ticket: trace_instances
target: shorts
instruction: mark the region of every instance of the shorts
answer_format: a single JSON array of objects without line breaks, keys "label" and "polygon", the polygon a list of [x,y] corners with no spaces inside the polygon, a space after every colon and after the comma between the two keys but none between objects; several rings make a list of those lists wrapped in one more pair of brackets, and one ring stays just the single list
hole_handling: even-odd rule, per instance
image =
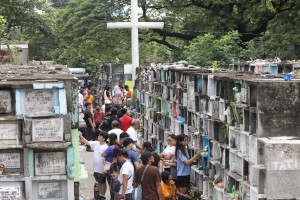
[{"label": "shorts", "polygon": [[179,187],[178,184],[178,180],[177,179],[173,179],[173,180],[175,183],[176,188]]},{"label": "shorts", "polygon": [[94,176],[95,180],[99,183],[106,183],[106,176],[100,173],[96,172],[94,172]]},{"label": "shorts", "polygon": [[[133,193],[128,193],[130,194],[125,194],[125,200],[133,200],[134,198],[133,197]],[[119,200],[121,196],[121,195],[120,193],[119,196]]]},{"label": "shorts", "polygon": [[[168,171],[170,174],[171,168],[172,167],[167,167],[169,168],[164,168],[164,171]],[[172,178],[173,178],[173,177],[172,176]]]},{"label": "shorts", "polygon": [[177,185],[175,186],[180,187],[189,187],[190,185],[190,175],[186,175],[188,176],[177,176]]}]

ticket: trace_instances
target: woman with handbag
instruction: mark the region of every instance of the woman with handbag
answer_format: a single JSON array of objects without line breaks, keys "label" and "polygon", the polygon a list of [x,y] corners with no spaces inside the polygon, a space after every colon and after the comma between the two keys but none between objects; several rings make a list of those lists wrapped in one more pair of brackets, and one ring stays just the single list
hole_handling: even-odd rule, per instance
[{"label": "woman with handbag", "polygon": [[[108,184],[111,188],[111,182],[112,178],[111,176],[113,173],[113,171],[111,171],[111,165],[113,162],[113,153],[115,146],[115,145],[117,141],[117,135],[113,133],[110,133],[108,137],[108,147],[102,155],[105,159],[104,167],[103,172],[104,173],[106,174]],[[111,196],[111,200],[114,200],[114,192],[110,189]]]}]

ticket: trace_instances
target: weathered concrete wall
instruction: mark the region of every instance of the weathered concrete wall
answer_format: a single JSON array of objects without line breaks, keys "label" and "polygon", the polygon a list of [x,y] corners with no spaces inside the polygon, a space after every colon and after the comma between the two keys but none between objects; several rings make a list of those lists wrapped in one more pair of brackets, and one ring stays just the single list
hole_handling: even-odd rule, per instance
[{"label": "weathered concrete wall", "polygon": [[264,172],[264,176],[260,176],[260,183],[259,187],[268,198],[269,199],[287,199],[294,198],[295,196],[299,197],[300,195],[299,185],[298,184],[300,180],[300,176],[299,172],[300,168],[300,142],[299,138],[288,137],[288,140],[284,139],[287,137],[281,137],[272,139],[266,138],[262,138],[258,140],[260,144],[264,144],[262,148],[257,150],[263,154],[261,155],[264,159],[264,166],[266,167],[266,171]]},{"label": "weathered concrete wall", "polygon": [[[79,169],[79,158],[75,159],[72,143],[72,127],[78,127],[78,115],[77,79],[68,75],[68,71],[66,67],[50,66],[0,66],[0,162],[5,164],[4,174],[0,176],[0,199],[5,192],[19,190],[11,195],[9,199],[18,199],[23,200],[28,199],[54,199],[69,200],[74,199],[74,168]],[[73,145],[78,145],[78,133],[73,142]],[[76,114],[75,106],[77,110]]]},{"label": "weathered concrete wall", "polygon": [[300,136],[300,96],[300,84],[296,82],[279,82],[274,83],[270,82],[271,83],[259,83],[257,87],[257,120],[258,124],[257,129],[257,135],[260,137],[289,136]]}]

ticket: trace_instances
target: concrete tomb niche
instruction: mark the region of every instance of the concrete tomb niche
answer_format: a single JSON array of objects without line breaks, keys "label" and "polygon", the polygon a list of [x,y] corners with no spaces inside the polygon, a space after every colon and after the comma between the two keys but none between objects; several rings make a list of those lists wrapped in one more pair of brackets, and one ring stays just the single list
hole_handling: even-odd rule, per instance
[{"label": "concrete tomb niche", "polygon": [[35,175],[62,175],[66,174],[66,157],[65,152],[42,152],[40,153],[35,153]]},{"label": "concrete tomb niche", "polygon": [[0,124],[0,134],[1,146],[3,147],[8,146],[17,145],[17,146],[21,144],[20,140],[21,138],[21,131],[20,122],[18,121],[2,121]]},{"label": "concrete tomb niche", "polygon": [[54,96],[54,92],[51,90],[33,90],[31,91],[26,91],[25,94],[25,113],[28,115],[35,115],[37,114],[42,115],[40,114],[48,115],[55,114],[55,110],[54,107],[55,103]]},{"label": "concrete tomb niche", "polygon": [[0,198],[1,200],[12,199],[24,199],[24,191],[25,187],[24,186],[24,182],[0,182]]},{"label": "concrete tomb niche", "polygon": [[19,153],[0,153],[0,163],[4,163],[5,165],[5,169],[15,169],[20,168],[20,166],[21,154]]},{"label": "concrete tomb niche", "polygon": [[64,140],[63,139],[64,126],[63,122],[63,118],[49,118],[47,119],[33,119],[32,124],[32,141],[37,142],[60,141]]},{"label": "concrete tomb niche", "polygon": [[41,199],[47,199],[58,198],[62,198],[62,183],[60,182],[44,182],[42,183],[38,183],[38,198]]},{"label": "concrete tomb niche", "polygon": [[12,112],[11,99],[11,92],[7,90],[0,90],[0,113],[8,113]]}]

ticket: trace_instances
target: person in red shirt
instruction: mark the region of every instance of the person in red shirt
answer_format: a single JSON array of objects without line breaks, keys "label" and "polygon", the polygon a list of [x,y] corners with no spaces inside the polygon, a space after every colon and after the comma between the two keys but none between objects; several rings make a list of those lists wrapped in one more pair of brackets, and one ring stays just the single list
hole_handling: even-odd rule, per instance
[{"label": "person in red shirt", "polygon": [[102,109],[98,104],[96,107],[96,109],[94,113],[94,120],[96,127],[96,129],[98,129],[100,125],[103,121],[105,116],[105,114]]},{"label": "person in red shirt", "polygon": [[120,127],[122,131],[126,132],[129,127],[131,126],[132,122],[132,118],[128,115],[127,110],[126,108],[122,108],[121,110],[121,114],[124,115],[120,118],[121,126],[122,127]]},{"label": "person in red shirt", "polygon": [[[132,123],[132,119],[129,115],[128,110],[126,108],[122,108],[121,111],[121,113],[122,117],[120,119],[121,125],[120,129],[124,131],[125,133],[131,125]],[[137,119],[141,120],[144,116],[144,114],[143,114]]]}]

